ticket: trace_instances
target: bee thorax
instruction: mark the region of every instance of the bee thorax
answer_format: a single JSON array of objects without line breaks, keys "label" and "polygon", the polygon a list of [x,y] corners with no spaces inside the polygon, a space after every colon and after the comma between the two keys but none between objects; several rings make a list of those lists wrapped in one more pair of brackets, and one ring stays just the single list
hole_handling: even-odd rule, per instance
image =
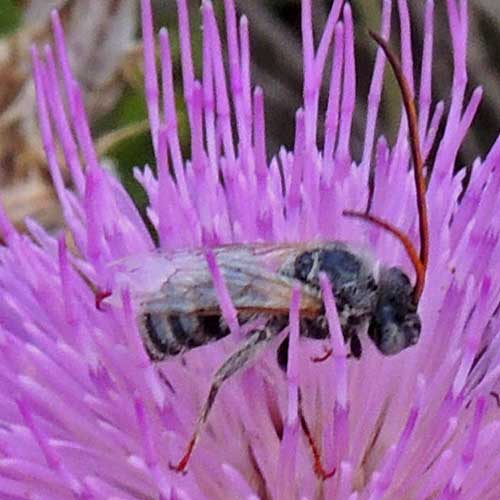
[{"label": "bee thorax", "polygon": [[[337,242],[304,252],[297,256],[292,267],[292,276],[311,287],[319,288],[319,276],[322,271],[326,274],[332,286],[340,323],[344,333],[344,337],[349,338],[351,332],[360,330],[374,311],[377,297],[377,285],[372,267],[362,256],[352,251],[347,245]],[[313,338],[325,338],[324,331],[329,331],[324,316],[309,322],[304,335]]]}]

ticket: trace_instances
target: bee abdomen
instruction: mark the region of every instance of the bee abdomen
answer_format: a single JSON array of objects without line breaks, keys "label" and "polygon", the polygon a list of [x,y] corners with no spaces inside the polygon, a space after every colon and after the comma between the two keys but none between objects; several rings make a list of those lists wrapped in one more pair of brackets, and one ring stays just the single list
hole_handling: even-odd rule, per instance
[{"label": "bee abdomen", "polygon": [[221,319],[219,315],[200,316],[194,315],[168,315],[164,313],[144,313],[141,322],[141,332],[146,349],[151,359],[158,361],[170,356],[174,356],[180,353],[219,339],[229,334],[229,329]]}]

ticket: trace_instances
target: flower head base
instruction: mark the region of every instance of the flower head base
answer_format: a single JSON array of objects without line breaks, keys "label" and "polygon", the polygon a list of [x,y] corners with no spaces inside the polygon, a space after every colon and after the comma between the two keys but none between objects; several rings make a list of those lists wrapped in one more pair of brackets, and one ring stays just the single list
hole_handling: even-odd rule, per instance
[{"label": "flower head base", "polygon": [[[424,158],[436,147],[427,194],[430,217],[430,248],[428,280],[419,305],[423,332],[418,345],[392,358],[384,358],[367,342],[361,361],[348,360],[330,288],[322,283],[334,354],[322,364],[310,360],[323,353],[320,342],[299,341],[298,296],[294,293],[290,311],[290,344],[286,378],[276,364],[274,348],[266,351],[259,363],[224,386],[185,477],[170,470],[169,463],[180,457],[206,394],[211,375],[239,341],[237,328],[232,336],[156,366],[147,358],[138,329],[133,287],[120,289],[118,302],[98,311],[89,281],[102,290],[117,290],[116,260],[135,255],[153,282],[159,275],[144,260],[154,247],[152,238],[124,189],[100,164],[91,140],[79,87],[71,74],[57,13],[53,17],[57,53],[33,51],[39,120],[53,180],[76,251],[69,252],[65,236],[54,239],[34,222],[29,222],[32,239],[17,233],[2,212],[0,226],[7,245],[0,251],[0,400],[0,491],[3,498],[228,498],[321,498],[499,498],[498,482],[500,437],[499,410],[490,394],[498,388],[500,348],[499,321],[500,286],[494,278],[500,271],[499,221],[492,216],[500,210],[500,140],[483,160],[476,159],[468,189],[462,194],[462,174],[453,175],[457,153],[481,100],[480,88],[466,101],[467,2],[447,1],[454,54],[454,79],[449,108],[431,102],[433,2],[428,1],[418,93],[418,123]],[[297,114],[294,152],[283,150],[267,163],[262,89],[251,90],[248,26],[244,16],[238,24],[232,0],[225,1],[229,78],[225,74],[220,33],[210,1],[203,1],[203,62],[200,81],[194,77],[186,0],[178,0],[183,89],[191,131],[190,161],[183,159],[178,134],[168,31],[160,30],[161,93],[159,89],[149,0],[142,1],[147,97],[158,177],[148,167],[135,173],[150,197],[148,214],[164,250],[260,241],[344,240],[369,248],[382,263],[412,269],[404,250],[385,232],[341,215],[344,210],[363,210],[367,202],[370,165],[374,156],[376,187],[370,209],[417,240],[417,219],[407,123],[404,113],[394,147],[381,137],[375,145],[375,128],[382,88],[385,57],[378,50],[368,102],[364,147],[359,165],[352,160],[349,146],[355,101],[353,21],[349,4],[335,0],[317,48],[313,42],[311,1],[302,1],[304,104]],[[299,386],[304,414],[327,468],[338,471],[332,479],[319,481],[312,467],[311,451],[300,429]],[[414,88],[408,5],[399,0],[403,73]],[[328,56],[333,59],[326,122],[317,124],[320,86]],[[56,136],[73,179],[74,191],[64,185],[56,152]],[[392,4],[384,0],[381,30],[384,39],[389,36]],[[235,315],[221,287],[221,308],[228,319]],[[324,126],[324,144],[318,145],[317,127]],[[435,144],[437,130],[444,119],[444,136]],[[64,93],[58,88],[57,67],[62,75]]]}]

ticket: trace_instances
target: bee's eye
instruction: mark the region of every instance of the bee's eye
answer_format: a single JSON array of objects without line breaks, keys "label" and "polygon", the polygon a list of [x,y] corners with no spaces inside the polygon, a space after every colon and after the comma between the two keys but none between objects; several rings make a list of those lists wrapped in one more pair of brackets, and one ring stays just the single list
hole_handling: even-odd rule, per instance
[{"label": "bee's eye", "polygon": [[385,269],[381,271],[380,281],[380,285],[382,289],[382,293],[388,297],[392,295],[392,301],[395,302],[407,301],[407,297],[411,296],[413,292],[413,288],[407,275],[398,267],[390,267],[392,268]]},{"label": "bee's eye", "polygon": [[406,311],[404,315],[398,308],[402,304],[389,304],[379,303],[375,312],[375,314],[370,323],[368,333],[380,352],[386,355],[394,355],[411,346],[416,344],[420,335],[421,327],[421,323],[418,314]]}]

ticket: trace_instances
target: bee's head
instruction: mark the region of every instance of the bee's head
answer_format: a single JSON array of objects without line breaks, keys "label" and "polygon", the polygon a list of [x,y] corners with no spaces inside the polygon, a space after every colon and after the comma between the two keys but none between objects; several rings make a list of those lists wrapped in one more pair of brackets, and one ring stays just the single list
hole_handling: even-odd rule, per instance
[{"label": "bee's head", "polygon": [[380,352],[386,355],[394,355],[406,348],[416,344],[419,338],[421,329],[421,323],[413,295],[413,289],[409,279],[403,271],[396,267],[381,269],[379,280],[377,303],[369,327],[368,333]]}]

